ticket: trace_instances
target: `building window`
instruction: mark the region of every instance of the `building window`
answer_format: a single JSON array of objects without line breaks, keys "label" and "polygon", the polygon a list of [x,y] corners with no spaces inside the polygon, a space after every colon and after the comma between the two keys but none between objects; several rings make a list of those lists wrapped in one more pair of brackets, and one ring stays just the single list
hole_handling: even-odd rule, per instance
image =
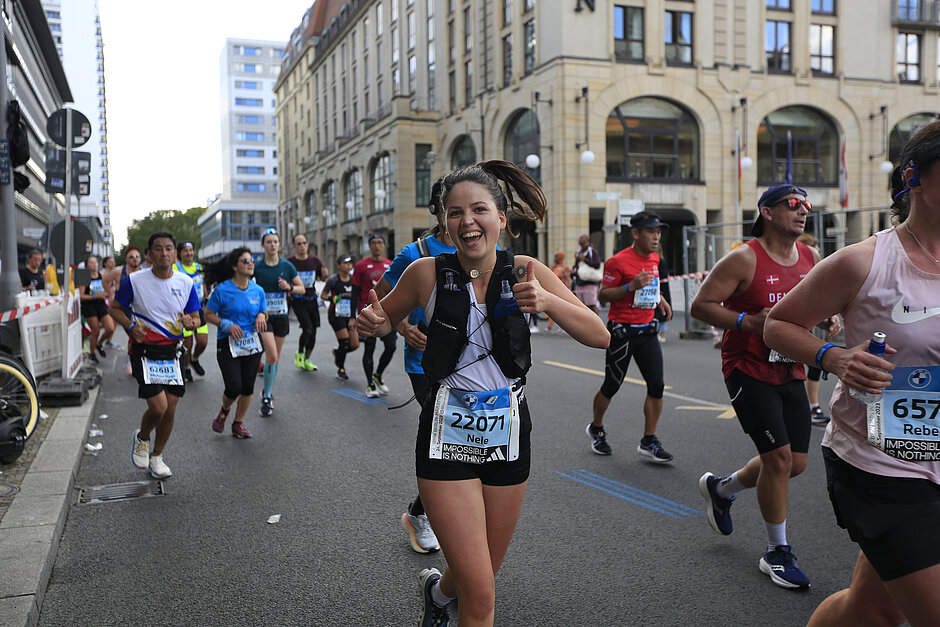
[{"label": "building window", "polygon": [[758,155],[757,164],[758,184],[764,186],[786,182],[788,143],[790,155],[792,179],[793,185],[836,185],[838,181],[839,135],[835,126],[829,118],[815,109],[804,106],[789,106],[775,111],[763,119],[758,127]]},{"label": "building window", "polygon": [[503,27],[510,25],[512,22],[512,0],[503,0]]},{"label": "building window", "polygon": [[393,23],[397,21],[398,17],[398,0],[390,0],[390,22]]},{"label": "building window", "polygon": [[766,8],[770,9],[783,10],[790,10],[790,0],[766,0]]},{"label": "building window", "polygon": [[432,110],[436,109],[436,105],[435,101],[436,95],[435,91],[436,77],[436,70],[435,63],[429,63],[428,72],[428,108]]},{"label": "building window", "polygon": [[512,35],[510,34],[504,37],[502,41],[503,53],[503,85],[506,86],[510,85],[512,78]]},{"label": "building window", "polygon": [[767,70],[771,72],[789,72],[791,67],[790,62],[791,58],[790,45],[790,22],[768,20],[765,25],[765,51]]},{"label": "building window", "polygon": [[813,13],[831,14],[835,14],[835,0],[812,0],[811,5],[811,9]]},{"label": "building window", "polygon": [[536,2],[536,0],[525,0],[524,7],[524,12],[528,12],[534,10]]},{"label": "building window", "polygon": [[940,120],[940,113],[933,112],[925,113],[912,114],[899,122],[892,130],[889,139],[888,159],[894,163],[899,163],[901,158],[901,153],[912,135],[924,127]]},{"label": "building window", "polygon": [[416,206],[425,206],[430,198],[431,180],[431,159],[428,157],[431,152],[431,144],[415,144],[415,188]]},{"label": "building window", "polygon": [[642,61],[644,57],[644,39],[643,8],[630,7],[614,6],[614,41],[615,57],[617,61]]},{"label": "building window", "polygon": [[524,109],[515,115],[510,121],[504,141],[503,150],[504,158],[514,163],[532,177],[535,181],[540,183],[540,168],[531,169],[526,166],[525,161],[527,155],[532,154],[540,155],[541,151],[540,144],[540,129],[536,114],[531,109]]},{"label": "building window", "polygon": [[898,19],[905,21],[920,21],[921,17],[921,0],[897,0]]},{"label": "building window", "polygon": [[264,120],[263,116],[253,115],[239,115],[238,118],[238,122],[242,124],[247,124],[256,125],[263,124]]},{"label": "building window", "polygon": [[306,194],[305,201],[305,217],[310,217],[310,227],[315,229],[318,222],[317,199],[317,194],[311,191]]},{"label": "building window", "polygon": [[361,218],[362,214],[363,199],[361,174],[359,169],[353,169],[347,175],[346,180],[344,205],[346,209],[346,220],[353,220]]},{"label": "building window", "polygon": [[239,45],[234,45],[234,53],[238,55],[247,56],[262,56],[262,50],[260,47],[256,47]]},{"label": "building window", "polygon": [[254,64],[246,64],[248,63],[242,65],[241,70],[246,73],[256,73],[260,72],[261,66]]},{"label": "building window", "polygon": [[265,174],[265,168],[260,166],[237,166],[236,171],[237,174],[250,174],[261,175]]},{"label": "building window", "polygon": [[413,50],[416,45],[416,19],[414,11],[408,13],[407,24],[408,50]]},{"label": "building window", "polygon": [[464,50],[465,54],[470,52],[472,48],[472,12],[471,7],[468,6],[464,8],[464,33],[465,45]]},{"label": "building window", "polygon": [[263,107],[263,99],[239,98],[235,98],[235,106]]},{"label": "building window", "polygon": [[414,55],[410,55],[408,62],[409,68],[408,85],[409,91],[409,95],[414,95],[416,91],[416,58]]},{"label": "building window", "polygon": [[527,75],[533,71],[535,67],[536,51],[536,43],[535,20],[533,19],[524,23],[524,39],[525,43],[524,54],[524,74]]},{"label": "building window", "polygon": [[939,83],[940,81],[940,38],[938,38],[937,55],[937,60],[938,65],[937,68],[937,74],[936,78]]},{"label": "building window", "polygon": [[920,35],[911,33],[899,33],[897,36],[897,64],[896,69],[898,78],[902,82],[918,82],[920,79]]},{"label": "building window", "polygon": [[324,215],[324,225],[327,226],[335,225],[337,222],[337,207],[336,186],[335,181],[329,181],[322,187],[322,203]]},{"label": "building window", "polygon": [[671,11],[666,11],[665,22],[665,45],[667,63],[681,65],[691,65],[693,57],[693,45],[692,14],[687,12]]},{"label": "building window", "polygon": [[256,132],[251,132],[237,131],[235,134],[236,141],[264,141],[264,133]]},{"label": "building window", "polygon": [[372,171],[373,213],[391,210],[394,206],[393,199],[393,175],[391,158],[389,154],[385,153],[377,159]]},{"label": "building window", "polygon": [[618,181],[636,179],[676,182],[699,179],[699,162],[700,142],[698,125],[691,113],[679,105],[660,98],[650,97],[640,97],[621,104],[609,114],[607,122],[606,147],[607,158],[606,165],[608,180]]},{"label": "building window", "polygon": [[264,150],[258,149],[236,149],[236,156],[239,157],[260,158],[264,158]]},{"label": "building window", "polygon": [[449,108],[450,114],[454,112],[456,108],[456,80],[455,73],[452,69],[448,74],[449,84]]},{"label": "building window", "polygon": [[398,27],[392,27],[390,31],[391,40],[392,48],[392,53],[391,60],[393,64],[397,64],[399,60],[399,52]]},{"label": "building window", "polygon": [[244,89],[249,89],[256,90],[261,89],[261,83],[257,81],[249,81],[235,80],[235,88]]},{"label": "building window", "polygon": [[465,106],[468,106],[471,102],[473,98],[473,64],[472,60],[468,60],[465,64]]},{"label": "building window", "polygon": [[822,25],[812,24],[810,27],[810,51],[811,69],[815,72],[821,74],[834,74],[834,35],[835,27],[828,25]]},{"label": "building window", "polygon": [[452,169],[466,166],[474,164],[477,160],[475,147],[471,138],[467,135],[462,135],[456,142],[452,153],[451,164]]},{"label": "building window", "polygon": [[266,183],[237,183],[237,192],[266,192]]}]

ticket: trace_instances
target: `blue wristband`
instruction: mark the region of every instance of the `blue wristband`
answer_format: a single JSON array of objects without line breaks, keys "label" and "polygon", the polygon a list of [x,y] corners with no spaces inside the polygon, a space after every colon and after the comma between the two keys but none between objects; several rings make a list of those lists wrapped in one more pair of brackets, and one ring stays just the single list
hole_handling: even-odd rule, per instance
[{"label": "blue wristband", "polygon": [[741,330],[744,317],[749,314],[746,313],[746,312],[742,312],[738,315],[736,323],[736,328],[737,330]]},{"label": "blue wristband", "polygon": [[233,325],[232,321],[227,319],[223,319],[220,321],[219,328],[223,333],[228,334],[230,329]]},{"label": "blue wristband", "polygon": [[828,373],[822,365],[822,360],[824,355],[827,351],[835,346],[834,344],[828,343],[822,346],[818,351],[815,359],[817,368],[822,372],[822,377],[824,380],[828,380]]}]

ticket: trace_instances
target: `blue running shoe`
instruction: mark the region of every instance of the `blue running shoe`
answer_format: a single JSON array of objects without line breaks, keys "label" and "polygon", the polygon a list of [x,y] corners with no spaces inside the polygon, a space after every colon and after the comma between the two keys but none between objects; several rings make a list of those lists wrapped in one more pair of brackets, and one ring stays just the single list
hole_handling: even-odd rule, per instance
[{"label": "blue running shoe", "polygon": [[259,415],[266,417],[271,416],[273,412],[273,404],[271,398],[262,397],[261,406],[259,410]]},{"label": "blue running shoe", "polygon": [[732,519],[730,513],[730,509],[735,499],[733,495],[729,498],[721,497],[717,492],[717,487],[722,478],[706,471],[698,482],[699,490],[707,504],[706,513],[709,524],[715,531],[724,535],[730,535],[733,530]]},{"label": "blue running shoe", "polygon": [[431,590],[434,584],[441,579],[441,573],[435,568],[421,570],[419,578],[423,603],[421,612],[418,623],[419,627],[446,627],[449,623],[449,615],[446,607],[441,607],[434,603],[431,593]]},{"label": "blue running shoe", "polygon": [[761,559],[759,565],[761,572],[769,576],[775,585],[788,589],[806,589],[810,588],[810,582],[805,575],[796,565],[796,558],[792,553],[790,545],[777,545],[774,550],[767,551]]}]

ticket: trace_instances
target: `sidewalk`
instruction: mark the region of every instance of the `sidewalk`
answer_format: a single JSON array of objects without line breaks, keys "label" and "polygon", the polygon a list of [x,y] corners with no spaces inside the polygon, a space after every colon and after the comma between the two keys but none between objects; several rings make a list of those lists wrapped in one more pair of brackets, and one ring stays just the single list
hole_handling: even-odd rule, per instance
[{"label": "sidewalk", "polygon": [[[73,488],[100,385],[89,391],[88,401],[78,407],[62,407],[49,410],[52,423],[38,449],[5,513],[0,510],[0,627],[20,627],[38,624],[40,607],[56,555],[58,544],[73,497]],[[6,475],[0,475],[0,483],[5,483]],[[37,444],[31,437],[28,447]],[[40,428],[34,437],[43,435]]]}]

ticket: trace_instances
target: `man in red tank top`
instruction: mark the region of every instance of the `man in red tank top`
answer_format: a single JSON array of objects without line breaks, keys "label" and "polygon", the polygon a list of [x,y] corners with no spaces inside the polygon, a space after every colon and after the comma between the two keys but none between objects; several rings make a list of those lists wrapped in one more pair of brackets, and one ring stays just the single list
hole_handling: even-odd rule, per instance
[{"label": "man in red tank top", "polygon": [[[759,453],[727,478],[706,473],[699,479],[699,489],[707,504],[706,513],[712,529],[726,536],[732,532],[730,509],[737,491],[757,487],[757,499],[768,536],[768,545],[758,567],[778,586],[791,589],[806,589],[811,583],[797,566],[786,537],[788,480],[805,470],[811,429],[809,407],[803,383],[805,379],[804,367],[787,359],[764,345],[762,331],[768,311],[812,269],[819,253],[796,240],[803,232],[810,207],[805,191],[787,184],[770,187],[759,199],[757,217],[751,231],[755,237],[721,259],[704,282],[691,307],[691,315],[724,331],[722,343],[722,369],[733,407],[745,432],[753,439]],[[830,319],[830,336],[838,332],[838,318]]]}]

